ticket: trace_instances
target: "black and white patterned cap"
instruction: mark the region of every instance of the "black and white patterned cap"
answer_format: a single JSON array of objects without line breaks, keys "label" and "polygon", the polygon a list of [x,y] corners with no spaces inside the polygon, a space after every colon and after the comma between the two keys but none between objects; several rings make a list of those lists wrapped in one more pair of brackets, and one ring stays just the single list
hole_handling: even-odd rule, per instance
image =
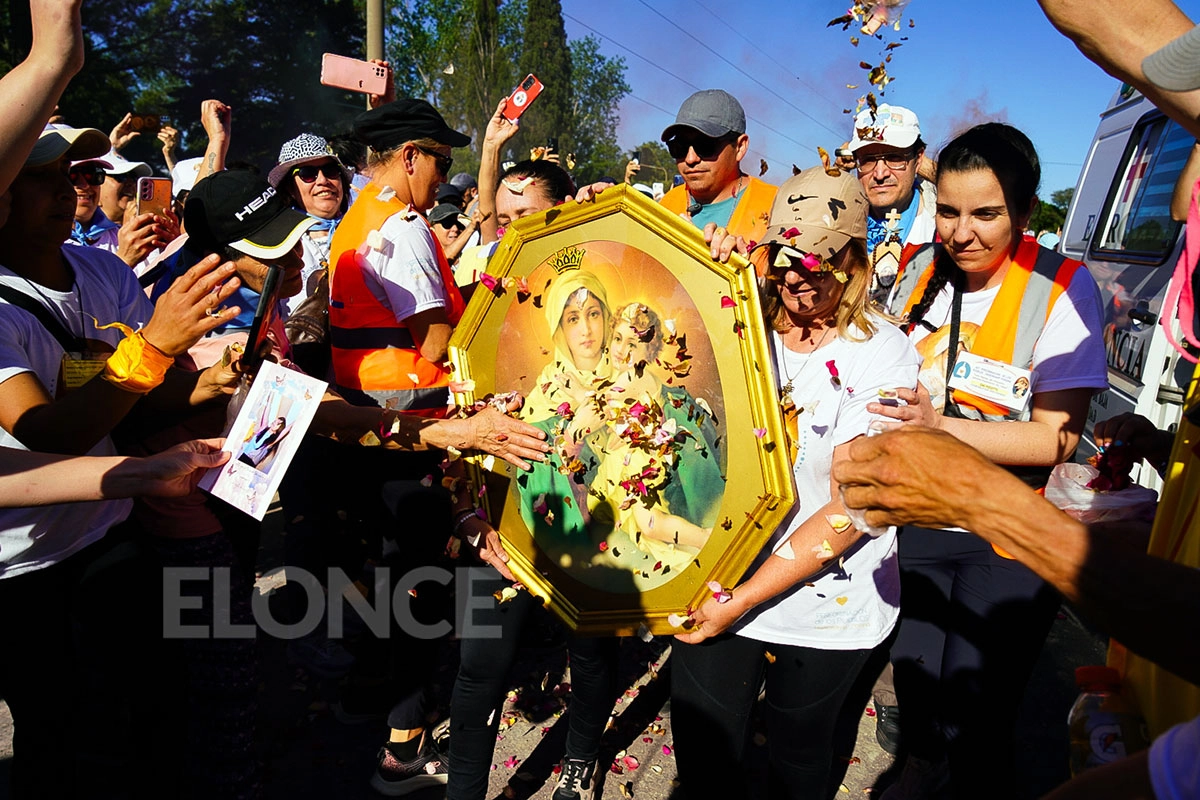
[{"label": "black and white patterned cap", "polygon": [[351,179],[349,173],[334,153],[324,138],[310,133],[303,133],[283,144],[279,156],[279,163],[269,172],[268,181],[272,187],[278,188],[280,184],[293,168],[309,163],[333,159],[341,168],[347,185]]}]

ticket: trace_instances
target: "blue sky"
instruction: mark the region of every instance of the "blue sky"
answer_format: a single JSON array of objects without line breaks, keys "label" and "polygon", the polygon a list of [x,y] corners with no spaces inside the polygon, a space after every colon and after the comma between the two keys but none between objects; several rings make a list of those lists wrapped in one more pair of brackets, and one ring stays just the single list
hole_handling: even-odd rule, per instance
[{"label": "blue sky", "polygon": [[[746,109],[751,144],[746,171],[756,175],[760,157],[771,165],[765,179],[778,183],[790,176],[792,162],[804,168],[817,163],[816,145],[831,151],[848,137],[852,121],[842,108],[853,108],[863,89],[847,89],[846,84],[868,85],[859,61],[880,62],[884,43],[864,37],[856,48],[849,41],[852,31],[824,27],[828,21],[845,13],[847,4],[839,1],[782,3],[753,0],[563,0],[567,37],[598,36],[603,54],[625,58],[631,94],[622,103],[618,142],[627,150],[646,140],[657,140],[685,97],[698,88],[722,87],[738,97]],[[889,42],[908,36],[887,67],[895,79],[880,100],[911,108],[920,118],[924,138],[935,151],[959,130],[980,121],[1003,119],[1031,137],[1043,162],[1042,195],[1074,185],[1101,112],[1120,86],[1051,26],[1034,0],[1008,0],[979,3],[944,0],[911,0],[900,32],[888,31]],[[1200,19],[1200,0],[1175,0],[1192,19]]]}]

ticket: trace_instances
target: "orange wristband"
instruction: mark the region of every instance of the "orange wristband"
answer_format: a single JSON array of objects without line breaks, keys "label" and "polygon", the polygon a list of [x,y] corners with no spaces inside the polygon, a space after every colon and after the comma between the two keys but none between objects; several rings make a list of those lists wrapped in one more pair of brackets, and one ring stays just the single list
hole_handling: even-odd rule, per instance
[{"label": "orange wristband", "polygon": [[142,332],[129,332],[106,363],[103,378],[124,391],[141,394],[146,394],[162,383],[168,368],[174,363],[174,359],[164,354],[146,340]]}]

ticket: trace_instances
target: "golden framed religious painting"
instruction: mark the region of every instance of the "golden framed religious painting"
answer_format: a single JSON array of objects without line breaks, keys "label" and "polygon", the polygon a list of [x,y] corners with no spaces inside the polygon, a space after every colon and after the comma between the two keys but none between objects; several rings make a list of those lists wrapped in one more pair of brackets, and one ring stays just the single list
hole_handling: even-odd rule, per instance
[{"label": "golden framed religious painting", "polygon": [[753,268],[736,256],[727,264],[715,262],[697,229],[627,187],[616,187],[583,204],[568,203],[509,226],[449,344],[460,406],[512,391],[525,396],[519,416],[545,431],[553,445],[550,461],[523,472],[496,458],[475,457],[471,464],[491,522],[500,531],[515,576],[573,629],[596,634],[673,633],[682,614],[721,587],[737,583],[794,502],[782,421]]}]

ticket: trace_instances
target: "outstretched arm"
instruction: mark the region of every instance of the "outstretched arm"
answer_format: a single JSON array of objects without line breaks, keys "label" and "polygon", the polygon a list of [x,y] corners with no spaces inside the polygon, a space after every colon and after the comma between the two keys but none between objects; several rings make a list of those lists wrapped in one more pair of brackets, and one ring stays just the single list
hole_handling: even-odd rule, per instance
[{"label": "outstretched arm", "polygon": [[1134,4],[1121,0],[1039,0],[1041,7],[1052,24],[1075,44],[1082,53],[1111,75],[1134,86],[1161,110],[1188,130],[1192,135],[1200,137],[1200,91],[1171,92],[1155,88],[1145,77],[1141,65],[1145,57],[1194,27],[1192,21],[1170,0],[1143,0]]},{"label": "outstretched arm", "polygon": [[69,81],[83,66],[84,56],[80,14],[81,0],[31,0],[32,46],[28,57],[0,79],[0,106],[4,111],[0,118],[0,195],[8,189],[32,149]]},{"label": "outstretched arm", "polygon": [[[854,440],[847,460],[834,464],[833,478],[841,483],[847,507],[866,509],[866,520],[871,525],[910,524],[939,528],[957,526],[971,531],[1004,549],[1062,592],[1132,650],[1192,682],[1200,682],[1200,637],[1178,635],[1178,620],[1200,616],[1200,571],[1150,556],[1129,544],[1129,537],[1118,524],[1086,526],[1064,514],[1007,471],[947,433],[922,428],[908,427],[879,436]],[[1173,609],[1169,616],[1162,613],[1164,606]]]},{"label": "outstretched arm", "polygon": [[221,450],[222,439],[190,441],[147,458],[108,457],[69,457],[0,448],[0,507],[24,507],[140,496],[181,496],[188,493],[207,469],[220,466],[229,456]]},{"label": "outstretched arm", "polygon": [[496,196],[500,175],[500,155],[503,147],[516,133],[519,127],[503,116],[502,112],[507,104],[507,97],[499,102],[486,130],[481,150],[481,158],[478,178],[479,198],[478,210],[483,216],[480,226],[481,244],[488,244],[497,240]]}]

